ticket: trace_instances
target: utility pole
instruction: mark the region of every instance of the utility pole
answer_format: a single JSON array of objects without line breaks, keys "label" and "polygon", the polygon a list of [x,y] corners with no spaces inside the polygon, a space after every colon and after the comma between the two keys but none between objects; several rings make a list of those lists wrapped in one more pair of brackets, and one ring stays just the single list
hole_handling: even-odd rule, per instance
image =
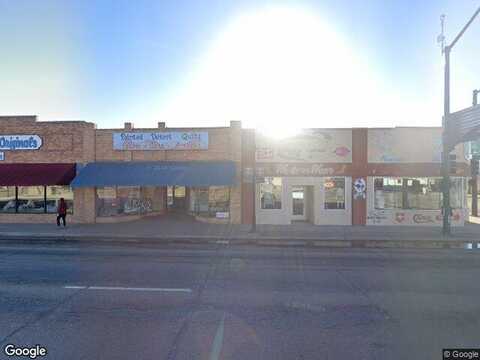
[{"label": "utility pole", "polygon": [[472,198],[472,216],[478,217],[478,182],[479,162],[480,156],[475,154],[476,155],[472,155],[471,162],[471,174],[472,180],[471,178]]},{"label": "utility pole", "polygon": [[[477,217],[478,215],[478,182],[479,164],[480,156],[477,154],[472,154],[472,151],[469,151],[472,155],[470,167],[471,169],[471,174],[472,180],[471,178],[472,194],[472,216]],[[480,90],[473,90],[472,106],[476,106],[478,103],[478,95],[480,92]]]},{"label": "utility pole", "polygon": [[257,181],[256,177],[257,173],[256,160],[256,131],[254,128],[253,133],[253,162],[252,169],[253,167],[252,182],[253,182],[252,187],[252,199],[253,207],[252,222],[251,233],[256,233],[256,191]]},{"label": "utility pole", "polygon": [[444,83],[444,114],[442,123],[443,129],[442,139],[443,139],[442,163],[443,191],[443,226],[442,230],[444,235],[450,235],[450,218],[451,214],[450,199],[450,185],[449,162],[449,152],[454,149],[449,149],[447,127],[448,118],[450,114],[450,58],[451,50],[474,20],[480,12],[480,6],[455,38],[450,45],[445,45],[444,26],[445,15],[441,15],[441,20],[442,32],[438,39],[442,47],[442,52],[445,56]]}]

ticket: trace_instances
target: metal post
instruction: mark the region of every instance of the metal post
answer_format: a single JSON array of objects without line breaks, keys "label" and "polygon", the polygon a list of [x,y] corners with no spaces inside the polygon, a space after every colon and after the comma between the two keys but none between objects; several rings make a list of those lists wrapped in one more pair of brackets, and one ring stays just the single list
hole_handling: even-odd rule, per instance
[{"label": "metal post", "polygon": [[[478,175],[472,175],[472,216],[478,217]],[[477,161],[479,160],[474,160]]]},{"label": "metal post", "polygon": [[478,104],[478,95],[480,92],[480,90],[473,90],[473,92],[472,105],[475,106]]},{"label": "metal post", "polygon": [[257,171],[256,166],[256,130],[254,130],[253,133],[253,167],[252,165],[253,170],[253,174],[252,178],[253,182],[252,186],[253,186],[252,194],[253,206],[253,210],[252,223],[251,232],[254,233],[256,232],[256,182],[257,184],[256,175]]},{"label": "metal post", "polygon": [[450,53],[451,47],[447,45],[444,50],[445,56],[444,91],[444,106],[443,129],[443,142],[442,140],[443,148],[442,156],[443,196],[443,226],[442,230],[444,235],[450,235],[450,187],[449,164],[449,146],[447,143],[447,121],[450,111]]}]

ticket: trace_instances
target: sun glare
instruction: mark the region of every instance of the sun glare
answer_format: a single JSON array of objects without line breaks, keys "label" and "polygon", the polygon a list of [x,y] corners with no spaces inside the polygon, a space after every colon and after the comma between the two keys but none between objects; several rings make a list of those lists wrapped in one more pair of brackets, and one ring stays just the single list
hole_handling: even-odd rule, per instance
[{"label": "sun glare", "polygon": [[387,109],[389,102],[382,87],[364,61],[344,39],[316,14],[303,9],[281,8],[268,8],[242,15],[232,21],[212,45],[186,82],[186,86],[178,89],[159,114],[166,120],[199,121],[206,125],[224,123],[229,120],[242,120],[245,127],[254,127],[271,136],[284,136],[301,127],[340,127],[357,126],[355,121],[360,115],[372,118],[372,108],[381,116]]}]

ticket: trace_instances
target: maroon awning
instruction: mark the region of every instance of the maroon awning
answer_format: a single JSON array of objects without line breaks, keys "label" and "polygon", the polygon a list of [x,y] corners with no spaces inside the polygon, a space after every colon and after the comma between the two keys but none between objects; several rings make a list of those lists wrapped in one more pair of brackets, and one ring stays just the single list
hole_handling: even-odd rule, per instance
[{"label": "maroon awning", "polygon": [[69,185],[75,176],[76,172],[75,164],[53,163],[18,163],[14,164],[0,164],[0,186],[25,186],[48,185]]}]

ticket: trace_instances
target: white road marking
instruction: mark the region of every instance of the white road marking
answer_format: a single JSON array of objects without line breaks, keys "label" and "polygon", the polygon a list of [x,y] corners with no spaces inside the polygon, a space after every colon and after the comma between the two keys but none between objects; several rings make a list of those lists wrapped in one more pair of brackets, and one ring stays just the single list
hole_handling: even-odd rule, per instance
[{"label": "white road marking", "polygon": [[212,360],[218,360],[222,349],[224,334],[224,332],[225,312],[224,312],[221,319],[219,326],[215,335],[214,342],[213,340],[212,348],[209,359]]},{"label": "white road marking", "polygon": [[64,286],[64,288],[69,289],[85,289],[88,287],[84,286]]},{"label": "white road marking", "polygon": [[98,290],[102,290],[125,291],[133,291],[156,292],[178,292],[191,293],[193,289],[187,288],[156,288],[134,287],[120,287],[98,286],[64,286],[65,289],[75,289]]}]

